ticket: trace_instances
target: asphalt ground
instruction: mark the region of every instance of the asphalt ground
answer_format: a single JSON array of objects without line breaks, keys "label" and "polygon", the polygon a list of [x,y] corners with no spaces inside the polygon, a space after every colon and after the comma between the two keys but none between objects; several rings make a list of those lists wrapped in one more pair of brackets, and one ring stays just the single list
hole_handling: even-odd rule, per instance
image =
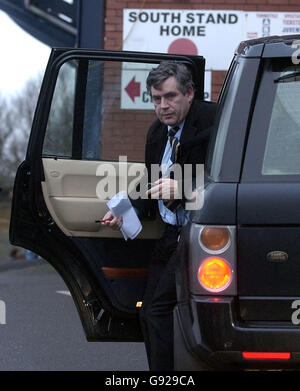
[{"label": "asphalt ground", "polygon": [[149,371],[143,343],[137,343],[87,342],[76,308],[63,280],[53,268],[43,260],[19,260],[0,263],[0,309],[5,310],[5,324],[3,324],[3,312],[0,318],[0,371]]}]

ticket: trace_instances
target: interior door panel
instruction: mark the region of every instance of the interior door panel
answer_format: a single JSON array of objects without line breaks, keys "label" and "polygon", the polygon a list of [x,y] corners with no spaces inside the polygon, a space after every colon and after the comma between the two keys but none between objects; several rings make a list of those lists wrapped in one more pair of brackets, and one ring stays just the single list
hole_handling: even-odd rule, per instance
[{"label": "interior door panel", "polygon": [[[122,234],[119,232],[95,222],[103,217],[108,210],[106,204],[108,200],[103,197],[102,199],[97,196],[96,189],[97,183],[103,178],[95,175],[100,164],[105,164],[108,162],[72,160],[64,159],[43,158],[43,166],[45,181],[42,186],[45,202],[52,217],[55,222],[66,235],[75,237],[122,238]],[[152,221],[142,221],[143,228],[141,232],[138,236],[138,239],[158,239],[162,234],[163,224],[158,214],[156,220]],[[115,169],[117,177],[109,177],[108,180],[120,183],[119,178],[119,162],[109,162]],[[143,167],[143,163],[130,163],[130,165],[137,165]],[[128,182],[132,179],[128,177]],[[123,173],[127,170],[121,170]]]}]

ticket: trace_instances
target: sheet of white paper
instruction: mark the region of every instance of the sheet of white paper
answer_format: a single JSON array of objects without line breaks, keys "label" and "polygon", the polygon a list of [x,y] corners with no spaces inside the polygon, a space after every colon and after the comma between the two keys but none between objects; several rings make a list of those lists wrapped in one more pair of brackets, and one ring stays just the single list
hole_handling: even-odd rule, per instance
[{"label": "sheet of white paper", "polygon": [[121,231],[125,240],[129,239],[127,238],[133,239],[141,232],[142,226],[140,221],[125,191],[121,191],[114,196],[107,204],[108,207],[114,216],[123,216],[123,222],[122,226]]}]

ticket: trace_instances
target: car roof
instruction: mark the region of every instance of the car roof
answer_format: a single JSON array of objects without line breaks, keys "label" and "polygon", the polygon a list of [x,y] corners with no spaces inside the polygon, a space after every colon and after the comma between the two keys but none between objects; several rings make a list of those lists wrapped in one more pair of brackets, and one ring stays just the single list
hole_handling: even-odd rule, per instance
[{"label": "car roof", "polygon": [[268,47],[268,54],[272,53],[274,54],[269,56],[274,57],[283,57],[291,55],[295,48],[291,46],[294,41],[299,41],[299,47],[300,45],[300,36],[298,33],[297,35],[269,36],[255,39],[247,40],[241,42],[236,50],[236,54],[248,57],[260,57],[266,50]]}]

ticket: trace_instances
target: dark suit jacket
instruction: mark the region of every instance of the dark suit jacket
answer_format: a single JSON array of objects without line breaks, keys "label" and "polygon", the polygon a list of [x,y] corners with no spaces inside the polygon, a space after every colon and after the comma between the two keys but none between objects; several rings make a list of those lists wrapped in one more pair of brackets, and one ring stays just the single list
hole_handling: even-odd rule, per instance
[{"label": "dark suit jacket", "polygon": [[[212,102],[194,100],[185,121],[180,140],[180,144],[178,154],[177,163],[183,167],[184,164],[204,164],[206,155],[206,152],[210,136],[210,127],[212,126],[216,112],[217,104]],[[145,161],[148,172],[148,182],[151,182],[151,165],[161,163],[167,140],[167,126],[162,123],[157,119],[150,128],[147,135],[145,151]],[[157,200],[142,200],[135,204],[139,212],[140,217],[147,217],[151,218],[156,212]],[[184,198],[181,203],[184,207]]]}]

